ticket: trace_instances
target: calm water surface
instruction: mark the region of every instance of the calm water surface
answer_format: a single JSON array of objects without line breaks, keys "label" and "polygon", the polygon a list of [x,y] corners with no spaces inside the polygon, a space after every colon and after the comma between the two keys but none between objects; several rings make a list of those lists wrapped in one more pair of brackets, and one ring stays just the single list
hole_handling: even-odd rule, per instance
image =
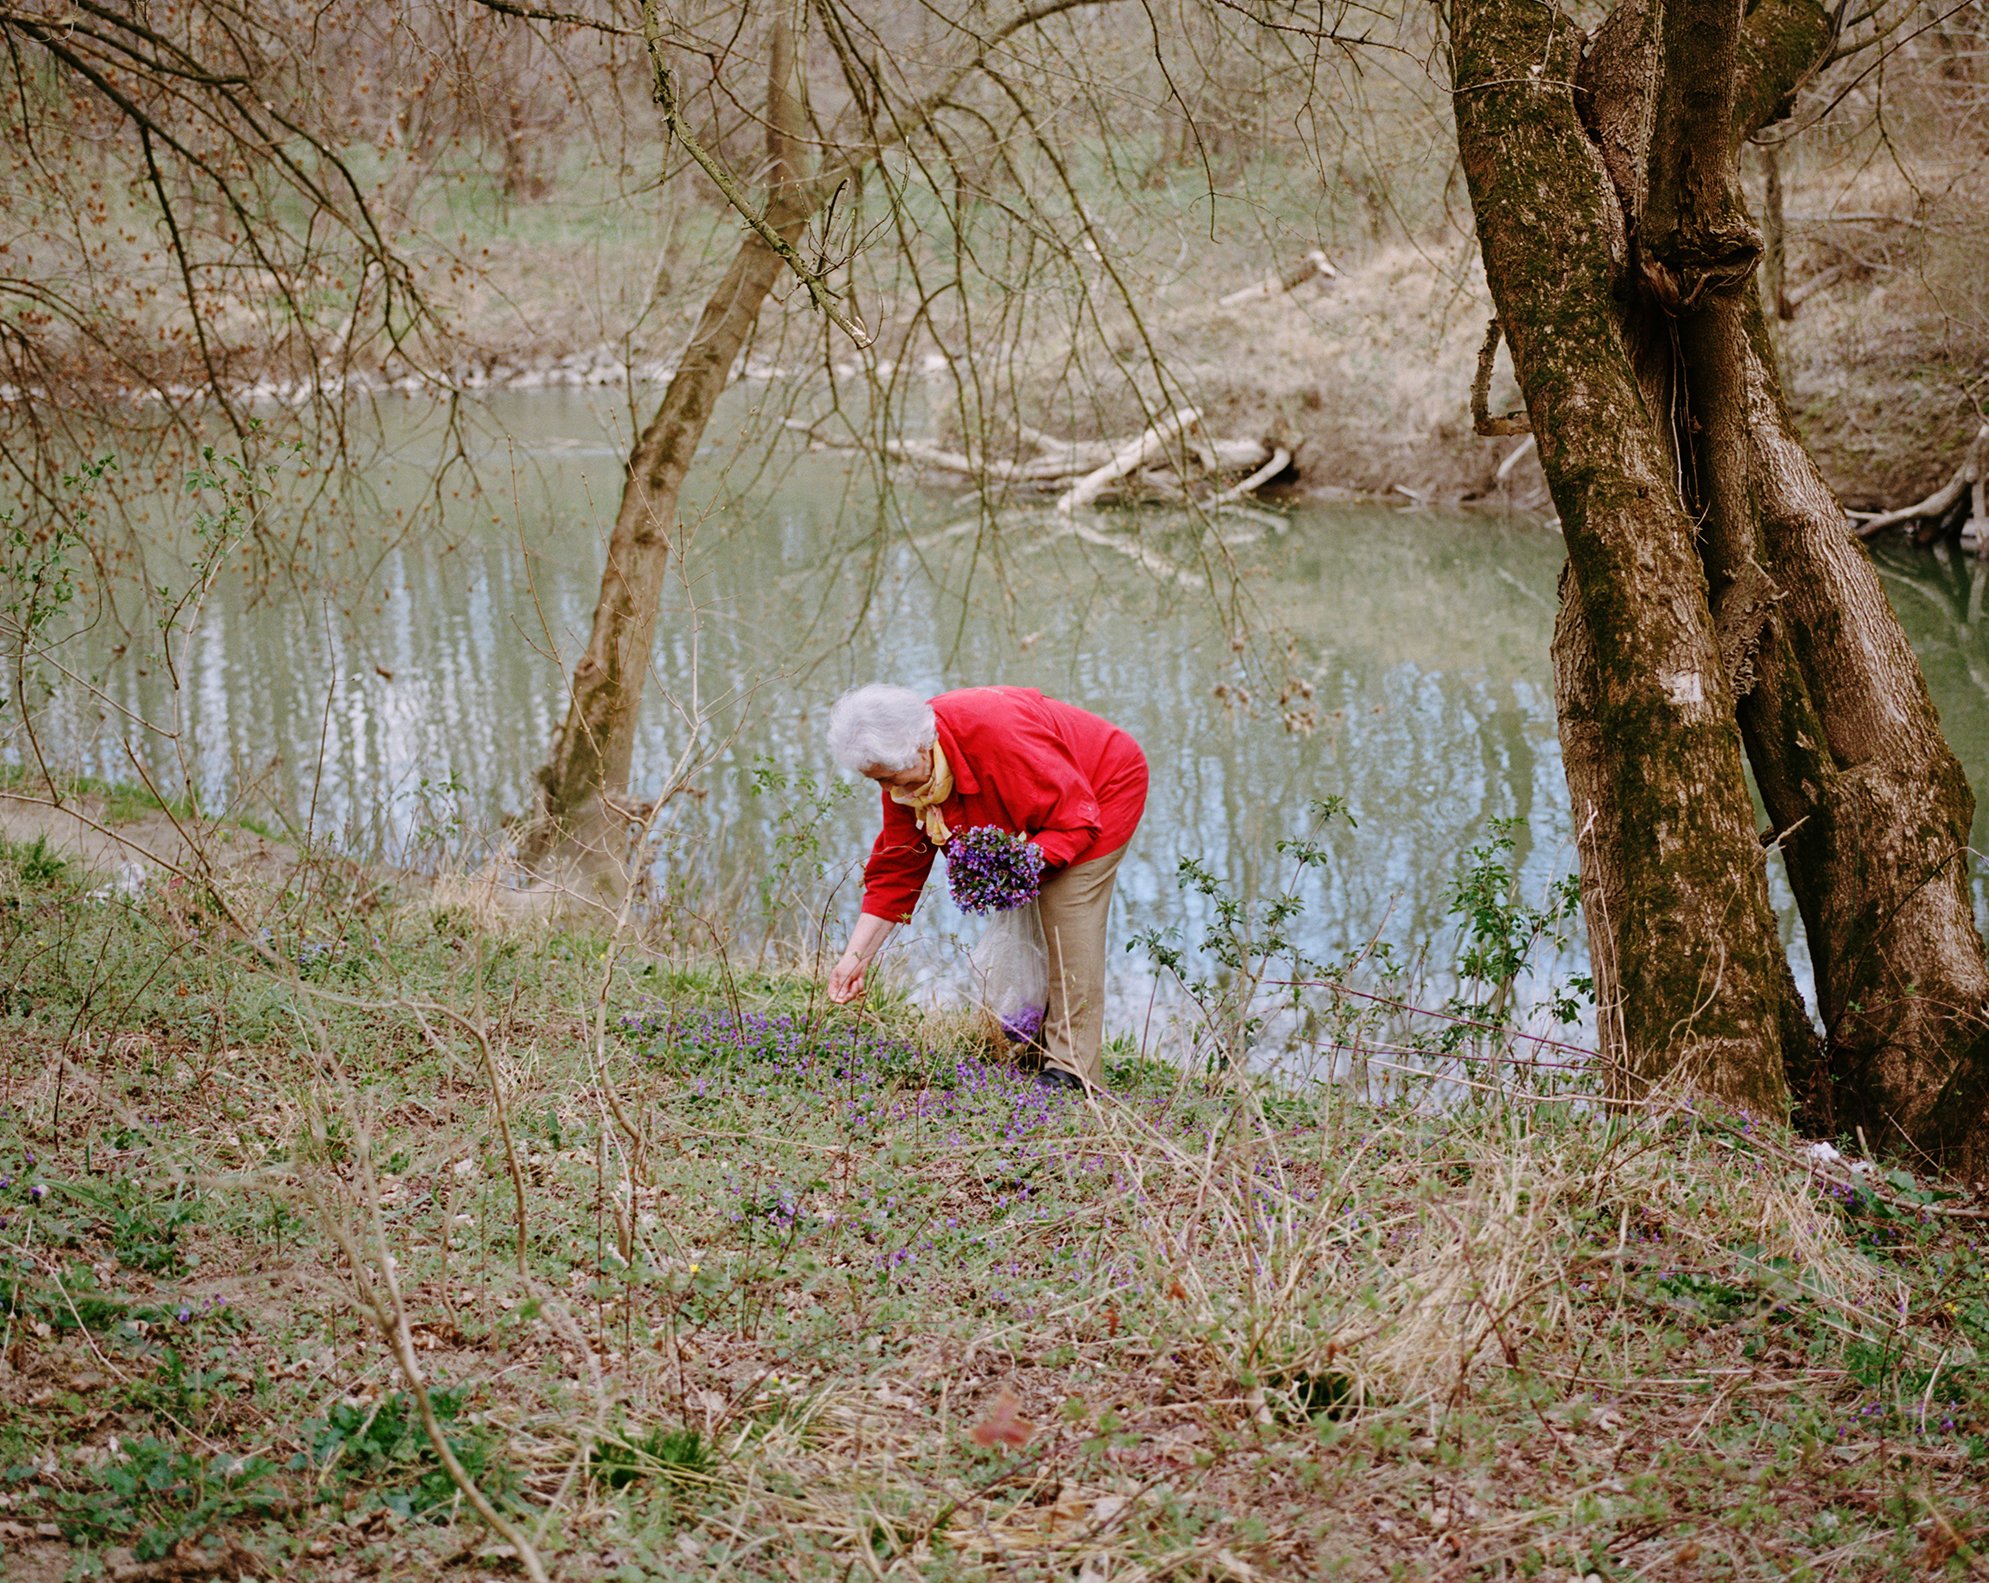
[{"label": "calm water surface", "polygon": [[[685,748],[688,716],[703,710],[716,755],[674,809],[667,859],[746,940],[760,932],[776,841],[808,799],[752,794],[755,766],[836,778],[820,739],[828,703],[849,684],[881,678],[928,690],[995,681],[1033,685],[1114,718],[1141,739],[1154,769],[1149,814],[1122,870],[1116,933],[1203,923],[1206,905],[1181,895],[1176,862],[1191,854],[1245,893],[1261,894],[1288,870],[1274,843],[1306,832],[1310,798],[1344,797],[1359,829],[1335,828],[1332,864],[1307,879],[1306,939],[1322,953],[1374,938],[1447,952],[1446,890],[1463,853],[1500,819],[1518,818],[1523,881],[1531,893],[1573,866],[1547,659],[1561,541],[1531,520],[1362,506],[1305,506],[1281,532],[1240,522],[1213,594],[1203,566],[1225,558],[1186,525],[1150,515],[1139,530],[1147,565],[1023,511],[982,525],[969,502],[906,491],[910,530],[882,531],[870,481],[835,456],[790,455],[748,477],[712,451],[660,628],[634,784],[651,789]],[[225,579],[190,645],[182,709],[198,782],[211,800],[245,789],[346,839],[398,845],[450,808],[478,828],[530,806],[532,776],[559,716],[560,666],[583,646],[619,480],[623,413],[582,393],[500,398],[473,458],[492,494],[405,539],[387,526],[428,477],[422,444],[373,478],[382,505],[367,596],[260,597]],[[1950,736],[1979,791],[1989,784],[1989,638],[1982,564],[1887,551],[1886,583],[1920,653]],[[852,881],[877,815],[867,793],[831,808],[821,828],[837,930],[856,909]],[[69,701],[55,716],[64,744],[110,776],[128,775],[114,727]],[[122,662],[105,672],[113,696],[157,718],[173,706],[163,673]],[[1275,696],[1290,677],[1310,685],[1313,730],[1286,730]],[[942,942],[961,928],[941,889],[927,892],[920,931]],[[1183,568],[1181,580],[1155,576],[1156,558]]]}]

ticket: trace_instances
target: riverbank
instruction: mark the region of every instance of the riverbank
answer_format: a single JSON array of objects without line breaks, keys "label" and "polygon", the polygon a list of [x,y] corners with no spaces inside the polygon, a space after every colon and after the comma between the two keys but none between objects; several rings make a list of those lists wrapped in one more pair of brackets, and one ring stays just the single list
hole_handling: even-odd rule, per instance
[{"label": "riverbank", "polygon": [[[1456,214],[1435,210],[1415,235],[1379,225],[1367,239],[1328,238],[1285,223],[1271,252],[1255,229],[1213,231],[1152,278],[1133,272],[1139,316],[1102,288],[1088,303],[1077,334],[1049,323],[1026,343],[987,351],[970,383],[987,404],[994,455],[1028,430],[1086,441],[1137,434],[1152,412],[1195,406],[1209,435],[1289,446],[1296,462],[1284,485],[1303,497],[1372,496],[1406,504],[1484,501],[1551,513],[1537,466],[1518,440],[1476,437],[1468,410],[1472,378],[1490,309],[1474,238]],[[1943,139],[1915,149],[1909,167],[1858,158],[1856,136],[1818,136],[1801,157],[1783,154],[1781,250],[1773,262],[1783,313],[1773,324],[1790,407],[1826,476],[1852,509],[1876,509],[1920,498],[1951,475],[1982,419],[1983,371],[1989,367],[1989,305],[1979,264],[1986,191],[1978,161]],[[471,383],[619,385],[665,373],[717,258],[689,267],[690,243],[680,241],[674,294],[631,341],[601,340],[602,310],[550,295],[543,248],[495,249],[480,277],[451,300],[475,357],[464,373]],[[797,293],[769,311],[742,373],[804,380],[789,399],[804,420],[815,411],[804,382],[822,354],[819,323]],[[907,343],[888,297],[875,298],[881,379],[928,390],[916,402],[943,414],[956,395],[956,373],[928,332]],[[1503,352],[1490,396],[1494,412],[1520,405]],[[851,348],[830,338],[841,382],[859,373]],[[1769,207],[1762,172],[1750,157],[1751,198],[1760,214]],[[958,442],[958,422],[939,419],[938,438]]]},{"label": "riverbank", "polygon": [[[1136,436],[1153,412],[1193,405],[1208,435],[1290,449],[1295,464],[1277,483],[1289,499],[1370,497],[1407,505],[1493,504],[1551,515],[1543,480],[1526,441],[1473,434],[1469,392],[1490,308],[1472,236],[1456,224],[1428,236],[1376,239],[1325,252],[1294,229],[1277,257],[1229,236],[1141,287],[1138,318],[1107,294],[1070,326],[984,353],[971,385],[990,416],[967,448],[996,457],[1033,455],[1040,434],[1083,442]],[[1774,326],[1792,410],[1828,479],[1853,509],[1877,509],[1919,498],[1951,475],[1980,422],[1982,369],[1989,366],[1989,304],[1979,286],[1979,175],[1934,163],[1916,184],[1866,171],[1846,185],[1791,179],[1782,272],[1788,317]],[[549,388],[621,392],[637,422],[676,358],[737,237],[727,215],[704,211],[659,230],[653,217],[623,234],[601,235],[586,215],[551,208],[481,232],[473,263],[457,248],[413,256],[428,315],[423,336],[395,348],[342,347],[335,365],[256,366],[253,336],[228,360],[237,396],[272,410],[401,394],[451,400]],[[822,329],[801,293],[771,301],[735,376],[770,393],[762,399],[811,428],[870,380],[901,408],[933,413],[931,440],[965,446],[953,409],[962,375],[922,315],[898,312],[887,294],[872,303],[880,344],[866,359]],[[162,393],[173,406],[194,400],[199,367],[191,361]],[[1502,352],[1490,397],[1498,412],[1520,405]],[[587,289],[576,289],[570,259],[578,248],[592,261]]]},{"label": "riverbank", "polygon": [[[1110,1100],[1095,1106],[1038,1091],[963,1023],[887,999],[860,1017],[830,1011],[809,979],[728,972],[629,931],[617,938],[487,918],[424,890],[398,894],[324,860],[230,882],[230,922],[197,887],[167,878],[120,889],[31,845],[0,849],[0,1085],[0,1521],[11,1580],[277,1573],[312,1578],[517,1575],[521,1545],[551,1575],[632,1578],[1224,1578],[1467,1574],[1919,1576],[1974,1565],[1989,1441],[1989,1302],[1976,1221],[1905,1175],[1820,1159],[1762,1122],[1670,1111],[1627,1120],[1584,1107],[1580,1074],[1495,1065],[1444,1109],[1408,1080],[1393,1097],[1190,1076],[1115,1039]],[[472,1486],[510,1537],[477,1519]]]},{"label": "riverbank", "polygon": [[[1544,482],[1527,441],[1474,435],[1468,399],[1490,306],[1474,249],[1454,241],[1382,247],[1286,291],[1228,292],[1234,277],[1209,275],[1178,284],[1148,327],[1173,393],[1202,412],[1205,434],[1290,448],[1295,466],[1279,483],[1287,499],[1381,498],[1409,506],[1484,503],[1551,514]],[[1952,473],[1977,427],[1980,373],[1989,363],[1989,319],[1954,312],[1952,283],[1922,270],[1846,266],[1844,253],[1879,222],[1867,216],[1836,224],[1823,217],[1792,230],[1788,264],[1799,304],[1776,330],[1791,409],[1827,477],[1852,509],[1880,509],[1922,496]],[[568,388],[638,390],[668,380],[676,332],[652,328],[636,340],[601,341],[598,316],[549,300],[522,311],[528,257],[491,266],[522,277],[514,287],[468,291],[458,305],[460,337],[452,366],[422,375],[356,372],[347,376],[354,392],[465,393]],[[1014,424],[1076,440],[1122,439],[1141,430],[1156,402],[1115,372],[1083,374],[1083,353],[1055,345],[1024,361],[1012,417],[994,442],[1032,456],[1035,444],[1015,440]],[[742,359],[736,377],[769,387],[807,424],[816,376],[801,356],[755,351]],[[922,399],[942,409],[955,390],[952,368],[934,349],[900,348],[909,367],[886,355],[868,365],[879,381],[929,391]],[[269,379],[247,388],[258,399],[296,402],[324,389],[323,384]],[[1499,412],[1521,405],[1502,352],[1490,403]],[[791,324],[765,338],[776,346],[807,335],[805,307],[787,304]],[[846,348],[838,349],[835,378],[846,383],[865,371]],[[958,445],[958,425],[940,424],[940,439]]]}]

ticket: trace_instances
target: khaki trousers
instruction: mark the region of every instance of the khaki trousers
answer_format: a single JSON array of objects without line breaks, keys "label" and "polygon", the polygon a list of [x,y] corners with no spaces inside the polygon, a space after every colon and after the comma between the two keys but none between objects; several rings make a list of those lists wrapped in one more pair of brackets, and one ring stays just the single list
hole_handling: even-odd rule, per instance
[{"label": "khaki trousers", "polygon": [[1043,885],[1037,901],[1048,950],[1049,991],[1043,1036],[1046,1064],[1074,1073],[1089,1084],[1103,1086],[1102,1042],[1107,920],[1118,867],[1126,849],[1060,871]]}]

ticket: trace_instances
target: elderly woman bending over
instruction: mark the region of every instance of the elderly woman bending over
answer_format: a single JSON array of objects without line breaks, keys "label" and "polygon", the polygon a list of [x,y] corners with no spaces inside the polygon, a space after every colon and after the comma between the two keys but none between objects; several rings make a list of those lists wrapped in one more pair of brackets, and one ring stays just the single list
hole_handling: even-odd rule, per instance
[{"label": "elderly woman bending over", "polygon": [[909,920],[935,857],[955,832],[990,824],[1036,842],[1046,869],[1038,902],[1049,956],[1049,995],[1044,1028],[1046,1080],[1068,1087],[1100,1083],[1106,924],[1118,864],[1144,810],[1149,777],[1144,754],[1128,732],[1097,716],[1028,688],[1000,686],[961,689],[926,700],[906,688],[878,684],[855,689],[838,700],[831,713],[828,739],[837,762],[878,782],[883,789],[883,827],[866,866],[862,916],[830,978],[830,998],[842,1003],[863,995],[868,966],[898,924]]}]

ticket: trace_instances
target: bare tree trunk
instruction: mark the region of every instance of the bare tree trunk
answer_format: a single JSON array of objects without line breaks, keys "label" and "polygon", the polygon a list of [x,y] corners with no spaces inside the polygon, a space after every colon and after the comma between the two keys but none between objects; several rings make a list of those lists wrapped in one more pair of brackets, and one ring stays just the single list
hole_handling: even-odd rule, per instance
[{"label": "bare tree trunk", "polygon": [[1570,551],[1556,668],[1575,797],[1597,816],[1581,858],[1594,954],[1614,967],[1629,1089],[1676,1077],[1733,1104],[1775,1114],[1787,1103],[1782,1048],[1790,988],[1742,767],[1741,746],[1693,531],[1678,492],[1670,451],[1638,386],[1616,300],[1628,253],[1621,205],[1578,114],[1572,89],[1584,35],[1571,21],[1544,7],[1505,0],[1454,0],[1451,43],[1460,146],[1491,286]]},{"label": "bare tree trunk", "polygon": [[1776,700],[1743,717],[1758,785],[1783,843],[1787,871],[1805,923],[1827,1037],[1830,1093],[1818,1119],[1844,1130],[1861,1126],[1873,1145],[1928,1155],[1970,1175],[1989,1175],[1989,977],[1968,883],[1974,795],[1944,737],[1917,662],[1867,553],[1846,531],[1844,511],[1793,431],[1779,388],[1765,317],[1751,298],[1700,366],[1734,389],[1706,407],[1709,429],[1736,405],[1741,490],[1759,505],[1759,558],[1773,580]]},{"label": "bare tree trunk", "polygon": [[[1832,42],[1832,16],[1815,0],[1761,0],[1743,17],[1738,0],[1623,0],[1580,57],[1570,21],[1510,0],[1456,0],[1451,28],[1460,135],[1491,282],[1571,545],[1555,658],[1562,731],[1599,978],[1610,976],[1631,1067],[1654,1076],[1681,1052],[1653,1042],[1657,1019],[1639,1004],[1638,959],[1659,937],[1634,925],[1643,870],[1672,858],[1646,831],[1626,769],[1692,788],[1709,772],[1740,785],[1738,765],[1682,755],[1674,737],[1624,734],[1610,719],[1610,628],[1675,623],[1698,662],[1703,622],[1805,920],[1828,1038],[1821,1053],[1782,962],[1759,965],[1751,993],[1780,1016],[1774,1046],[1812,1127],[1864,1127],[1870,1141],[1977,1174],[1989,1169],[1989,976],[1969,897],[1966,844],[1974,800],[1940,730],[1914,656],[1869,563],[1788,418],[1760,299],[1747,285],[1757,245],[1738,192],[1737,144],[1780,113]],[[1646,512],[1646,529],[1668,535],[1646,553],[1662,573],[1610,581],[1576,509],[1633,480],[1663,507]],[[1754,892],[1760,866],[1735,852],[1731,829],[1708,824],[1686,834],[1693,868],[1726,869],[1736,898]],[[1668,559],[1674,512],[1700,527],[1683,535],[1705,570],[1696,589]],[[1750,963],[1760,926],[1736,905],[1730,923]],[[1561,85],[1573,76],[1587,140],[1572,135]],[[1612,435],[1595,408],[1613,413],[1625,432]],[[1748,1083],[1707,1084],[1737,1098]]]},{"label": "bare tree trunk", "polygon": [[[729,269],[709,297],[655,414],[634,446],[607,555],[589,642],[569,681],[569,708],[540,774],[541,813],[525,844],[529,861],[557,856],[603,882],[620,877],[621,833],[637,812],[626,800],[633,746],[663,587],[676,531],[680,489],[714,409],[784,262],[756,231],[747,229]],[[783,21],[772,28],[768,87],[766,220],[791,247],[807,220],[814,199],[801,170],[802,110],[794,88],[794,60],[790,30]]]},{"label": "bare tree trunk", "polygon": [[[1942,735],[1919,666],[1866,554],[1850,537],[1844,511],[1794,432],[1780,389],[1773,346],[1757,292],[1732,290],[1733,265],[1713,258],[1707,287],[1687,291],[1678,329],[1705,525],[1702,537],[1718,623],[1748,750],[1805,923],[1828,1039],[1829,1065],[1798,1074],[1798,1090],[1812,1124],[1862,1127],[1872,1143],[1972,1171],[1989,1164],[1989,1133],[1982,1125],[1989,1088],[1989,978],[1967,881],[1973,793]],[[1755,126],[1734,124],[1734,105],[1705,102],[1669,128],[1661,92],[1652,157],[1654,209],[1662,139],[1672,135],[1698,150],[1725,150],[1724,162],[1701,156],[1703,190],[1685,200],[1729,215],[1738,199],[1737,145]],[[1670,0],[1667,30],[1692,7],[1717,11],[1738,38],[1739,10],[1732,0]],[[1664,65],[1700,83],[1721,67],[1708,51],[1675,62],[1668,48]],[[1820,7],[1789,30],[1826,46],[1828,30]],[[1699,225],[1700,234],[1737,234],[1730,220]],[[1702,25],[1691,37],[1707,47],[1714,29]]]}]

